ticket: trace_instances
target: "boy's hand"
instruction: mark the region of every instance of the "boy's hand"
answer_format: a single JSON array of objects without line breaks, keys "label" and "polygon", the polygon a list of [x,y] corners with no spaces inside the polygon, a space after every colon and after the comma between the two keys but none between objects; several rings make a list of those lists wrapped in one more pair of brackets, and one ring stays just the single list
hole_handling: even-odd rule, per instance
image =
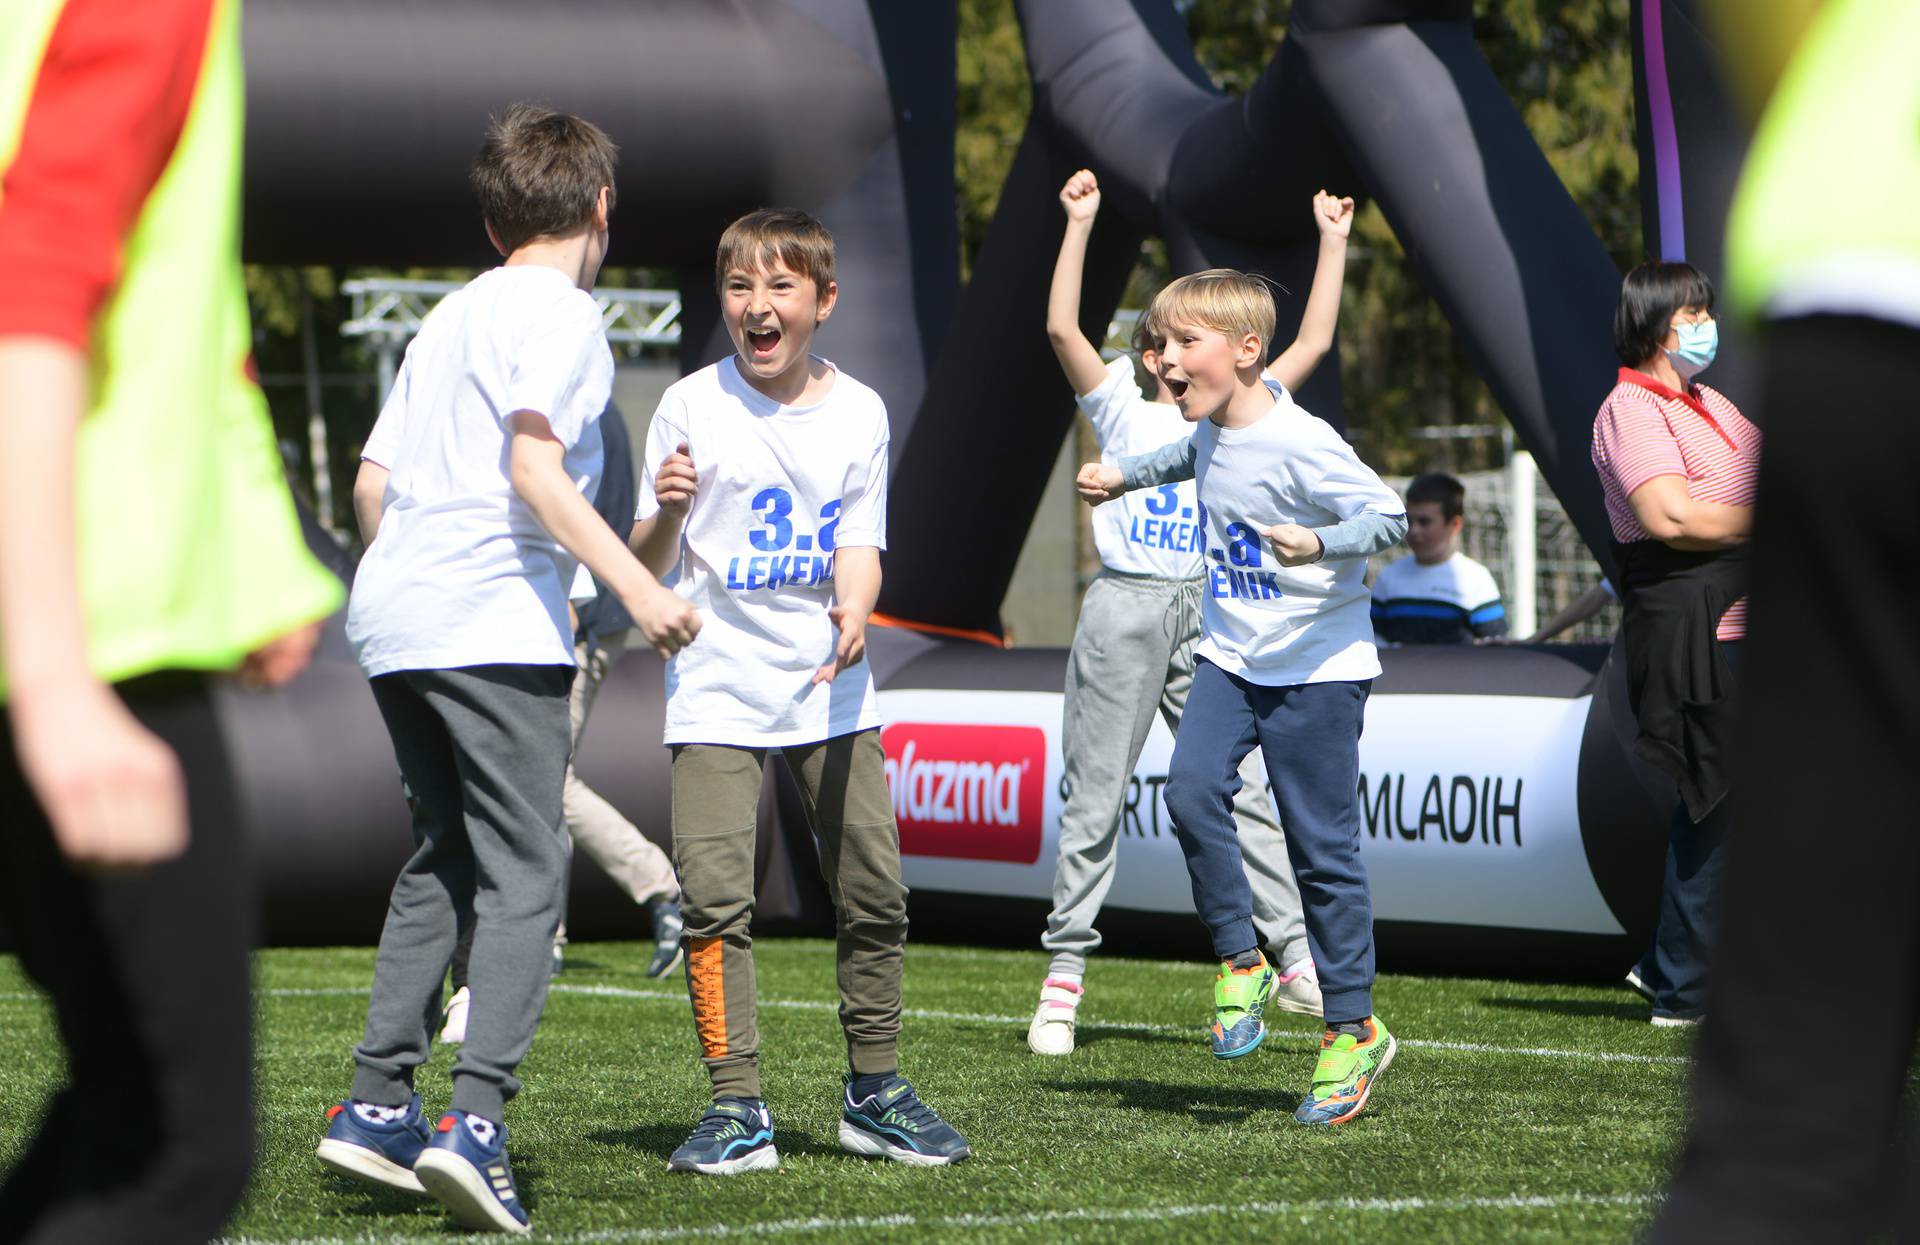
[{"label": "boy's hand", "polygon": [[1321,235],[1345,239],[1349,237],[1353,219],[1355,204],[1352,197],[1336,197],[1323,189],[1316,192],[1313,201],[1315,223]]},{"label": "boy's hand", "polygon": [[835,646],[834,660],[821,666],[811,680],[811,684],[831,683],[839,672],[862,660],[865,652],[865,630],[869,615],[835,604],[829,608],[829,617],[840,633]]},{"label": "boy's hand", "polygon": [[1280,524],[1266,529],[1263,534],[1273,547],[1277,559],[1284,568],[1310,564],[1317,561],[1325,550],[1319,537],[1312,530],[1296,524]]},{"label": "boy's hand", "polygon": [[670,512],[677,517],[684,517],[697,490],[697,476],[687,442],[680,442],[675,452],[662,461],[655,483],[656,498],[662,510]]},{"label": "boy's hand", "polygon": [[623,602],[646,640],[661,658],[668,659],[694,640],[701,628],[701,617],[693,605],[670,590],[656,584],[635,600]]},{"label": "boy's hand", "polygon": [[1125,493],[1122,474],[1119,467],[1100,463],[1088,463],[1081,468],[1075,481],[1080,497],[1090,505],[1096,505],[1116,499]]},{"label": "boy's hand", "polygon": [[89,678],[17,694],[9,708],[20,767],[50,824],[59,849],[76,868],[96,873],[138,869],[178,857],[189,842],[185,786],[178,759],[170,748],[141,724],[107,686]]},{"label": "boy's hand", "polygon": [[1058,196],[1071,222],[1091,222],[1100,208],[1101,195],[1095,175],[1089,170],[1081,169],[1071,176]]}]

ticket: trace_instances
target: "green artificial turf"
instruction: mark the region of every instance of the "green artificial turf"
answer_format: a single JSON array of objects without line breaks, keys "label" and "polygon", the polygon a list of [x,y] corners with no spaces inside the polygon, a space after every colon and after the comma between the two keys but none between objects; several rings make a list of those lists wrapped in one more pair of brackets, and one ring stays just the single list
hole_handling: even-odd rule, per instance
[{"label": "green artificial turf", "polygon": [[[757,946],[764,1086],[774,1113],[783,1170],[724,1179],[668,1175],[664,1159],[690,1129],[707,1097],[682,982],[642,976],[650,944],[574,943],[522,1075],[526,1087],[510,1109],[511,1156],[539,1240],[608,1243],[678,1240],[841,1241],[1257,1240],[1262,1241],[1627,1241],[1649,1218],[1683,1123],[1685,1034],[1650,1028],[1643,1004],[1623,988],[1384,976],[1375,993],[1380,1016],[1404,1043],[1363,1118],[1331,1130],[1307,1130],[1289,1118],[1310,1073],[1317,1030],[1310,1019],[1281,1015],[1262,1050],[1227,1064],[1207,1054],[1211,970],[1193,963],[1095,958],[1076,1053],[1058,1060],[1030,1055],[1023,1034],[1046,962],[1041,954],[916,945],[908,948],[903,1072],[970,1140],[976,1157],[952,1169],[916,1169],[845,1156],[835,1144],[843,1050],[836,1021],[832,945],[817,940],[767,940]],[[357,1185],[322,1168],[313,1157],[328,1105],[346,1093],[374,960],[371,948],[267,951],[258,956],[260,1155],[253,1188],[230,1229],[232,1240],[396,1242],[458,1239],[433,1204]],[[12,1161],[62,1069],[49,1015],[11,959],[0,960],[0,1168]],[[451,1051],[438,1047],[418,1083],[430,1111],[445,1107]]]}]

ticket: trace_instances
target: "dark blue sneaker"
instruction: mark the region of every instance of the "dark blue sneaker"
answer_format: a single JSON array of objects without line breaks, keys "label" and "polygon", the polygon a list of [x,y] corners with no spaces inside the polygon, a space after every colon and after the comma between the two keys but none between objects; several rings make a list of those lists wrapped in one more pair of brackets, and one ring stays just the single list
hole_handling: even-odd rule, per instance
[{"label": "dark blue sneaker", "polygon": [[690,1136],[669,1158],[668,1171],[728,1175],[751,1171],[778,1169],[779,1162],[769,1110],[761,1098],[725,1097],[715,1100],[704,1113]]},{"label": "dark blue sneaker", "polygon": [[328,1109],[329,1127],[315,1154],[324,1165],[346,1176],[419,1195],[426,1192],[412,1168],[433,1136],[422,1112],[419,1096],[414,1095],[404,1118],[389,1124],[372,1123],[357,1115],[350,1102],[337,1103]]},{"label": "dark blue sneaker", "polygon": [[962,1161],[972,1154],[962,1135],[920,1099],[907,1079],[896,1075],[889,1078],[878,1092],[856,1103],[849,1087],[843,1094],[843,1117],[839,1129],[839,1144],[848,1152],[871,1157],[882,1157],[915,1166],[945,1165]]},{"label": "dark blue sneaker", "polygon": [[414,1168],[426,1192],[440,1202],[460,1225],[469,1229],[524,1233],[529,1231],[529,1218],[518,1197],[506,1151],[506,1127],[465,1112],[451,1110],[440,1119],[436,1134]]}]

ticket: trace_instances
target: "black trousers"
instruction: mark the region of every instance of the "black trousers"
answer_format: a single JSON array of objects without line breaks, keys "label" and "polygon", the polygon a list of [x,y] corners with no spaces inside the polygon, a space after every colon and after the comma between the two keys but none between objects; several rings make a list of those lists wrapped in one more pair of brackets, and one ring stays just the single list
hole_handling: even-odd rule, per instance
[{"label": "black trousers", "polygon": [[1770,326],[1761,406],[1765,428],[1734,792],[1736,817],[1726,846],[1719,935],[1693,1082],[1694,1120],[1654,1242],[1920,1240],[1914,1191],[1920,1181],[1904,1106],[1920,1008],[1920,641],[1911,599],[1920,553],[1920,332],[1862,319],[1813,316]]},{"label": "black trousers", "polygon": [[192,842],[182,857],[141,872],[106,878],[77,873],[66,864],[18,767],[11,734],[0,712],[0,920],[26,971],[50,995],[69,1062],[69,1082],[55,1094],[37,1134],[0,1187],[0,1243],[202,1243],[223,1227],[244,1191],[253,1156],[249,961],[253,904],[237,805],[206,679],[167,673],[131,680],[117,689],[137,717],[178,753],[187,778]]}]

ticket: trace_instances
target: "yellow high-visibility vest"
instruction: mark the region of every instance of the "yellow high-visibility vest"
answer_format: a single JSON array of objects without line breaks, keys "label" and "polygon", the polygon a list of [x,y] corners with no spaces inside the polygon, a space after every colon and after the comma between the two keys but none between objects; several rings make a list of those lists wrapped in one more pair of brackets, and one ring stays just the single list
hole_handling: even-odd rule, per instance
[{"label": "yellow high-visibility vest", "polygon": [[1828,0],[1812,23],[1761,118],[1731,210],[1727,254],[1729,290],[1738,311],[1747,315],[1862,314],[1920,326],[1920,4],[1912,0]]},{"label": "yellow high-visibility vest", "polygon": [[[239,243],[244,87],[237,0],[214,0],[198,84],[176,147],[125,238],[121,276],[94,321],[89,349],[92,391],[76,448],[76,520],[89,658],[94,673],[109,682],[160,669],[228,670],[262,643],[340,607],[342,586],[310,553],[299,528],[262,393],[247,373],[251,338]],[[14,159],[38,74],[65,0],[7,0],[0,4],[0,184]]]}]

